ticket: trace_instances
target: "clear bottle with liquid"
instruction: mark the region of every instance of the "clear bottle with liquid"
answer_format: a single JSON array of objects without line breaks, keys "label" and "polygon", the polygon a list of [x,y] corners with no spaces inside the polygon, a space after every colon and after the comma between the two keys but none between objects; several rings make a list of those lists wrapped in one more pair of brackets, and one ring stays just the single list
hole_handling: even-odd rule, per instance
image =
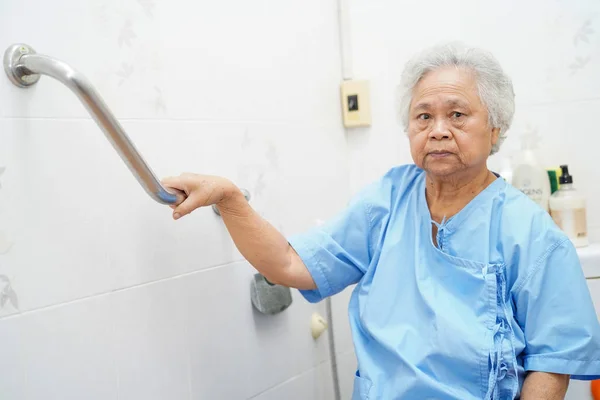
[{"label": "clear bottle with liquid", "polygon": [[584,197],[577,191],[573,185],[573,178],[569,173],[567,165],[561,165],[561,176],[559,177],[560,187],[549,199],[550,212],[554,221],[566,234],[576,247],[586,247],[589,243],[587,230],[586,207],[586,202]]},{"label": "clear bottle with liquid", "polygon": [[538,140],[538,136],[532,130],[523,134],[522,145],[522,149],[516,158],[512,176],[512,185],[528,196],[532,200],[545,210],[549,212],[550,182],[547,172],[538,162],[535,153]]}]

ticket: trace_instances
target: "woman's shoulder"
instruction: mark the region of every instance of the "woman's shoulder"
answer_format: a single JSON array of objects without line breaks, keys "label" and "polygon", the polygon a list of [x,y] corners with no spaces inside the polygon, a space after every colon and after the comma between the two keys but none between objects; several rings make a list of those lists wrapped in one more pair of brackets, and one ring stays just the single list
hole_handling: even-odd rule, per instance
[{"label": "woman's shoulder", "polygon": [[408,181],[413,180],[423,175],[424,171],[420,168],[414,164],[404,164],[402,165],[395,166],[389,169],[384,176],[384,178],[392,179],[397,181],[401,181],[408,180]]},{"label": "woman's shoulder", "polygon": [[403,192],[407,190],[412,190],[416,188],[416,183],[424,177],[424,171],[420,168],[413,164],[398,165],[390,169],[384,174],[380,180],[380,183],[384,188],[394,192]]},{"label": "woman's shoulder", "polygon": [[399,202],[402,203],[402,199],[408,194],[413,193],[419,186],[419,182],[424,178],[424,171],[413,164],[394,166],[376,180],[363,187],[355,197],[355,201],[359,201],[364,203],[369,211],[380,216],[389,215],[393,209],[397,207]]},{"label": "woman's shoulder", "polygon": [[505,259],[519,260],[519,269],[528,269],[549,254],[556,247],[568,240],[567,236],[555,223],[549,213],[517,189],[510,185],[506,185],[502,206],[501,213],[500,236]]},{"label": "woman's shoulder", "polygon": [[533,230],[541,234],[549,232],[554,233],[560,233],[560,240],[564,235],[556,225],[548,212],[542,208],[535,202],[513,186],[507,184],[504,191],[502,212],[503,222],[503,227],[510,231],[522,231]]},{"label": "woman's shoulder", "polygon": [[393,167],[388,170],[373,181],[362,187],[358,194],[358,197],[369,198],[383,196],[389,199],[389,195],[393,193],[403,192],[414,188],[417,181],[424,176],[424,171],[412,163]]}]

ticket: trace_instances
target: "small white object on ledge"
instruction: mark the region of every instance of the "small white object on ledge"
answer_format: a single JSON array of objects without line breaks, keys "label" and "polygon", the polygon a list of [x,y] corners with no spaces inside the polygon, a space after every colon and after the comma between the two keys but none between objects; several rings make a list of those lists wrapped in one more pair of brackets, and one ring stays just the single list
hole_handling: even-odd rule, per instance
[{"label": "small white object on ledge", "polygon": [[312,335],[315,340],[322,335],[322,334],[328,327],[327,321],[319,314],[315,312],[312,316],[311,321],[311,331]]}]

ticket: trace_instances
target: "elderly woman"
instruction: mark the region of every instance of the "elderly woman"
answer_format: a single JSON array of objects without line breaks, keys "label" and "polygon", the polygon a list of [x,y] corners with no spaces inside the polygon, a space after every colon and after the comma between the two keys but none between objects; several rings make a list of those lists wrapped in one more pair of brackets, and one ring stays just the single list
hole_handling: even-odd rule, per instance
[{"label": "elderly woman", "polygon": [[541,208],[486,167],[487,157],[498,150],[514,114],[513,84],[490,53],[450,44],[425,51],[407,64],[402,77],[401,109],[415,165],[397,166],[361,192],[346,209],[326,225],[288,240],[251,208],[238,188],[224,178],[189,174],[164,180],[166,185],[186,192],[188,198],[174,208],[175,220],[201,206],[216,204],[234,241],[245,258],[270,281],[299,289],[308,301],[316,302],[356,283],[348,308],[358,362],[353,399],[563,399],[569,379],[600,379],[600,328],[574,246]]}]

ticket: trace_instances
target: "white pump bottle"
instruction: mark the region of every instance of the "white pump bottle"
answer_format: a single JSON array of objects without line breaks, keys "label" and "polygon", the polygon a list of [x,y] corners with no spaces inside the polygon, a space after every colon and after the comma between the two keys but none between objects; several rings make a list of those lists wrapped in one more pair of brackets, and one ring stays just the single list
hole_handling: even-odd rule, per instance
[{"label": "white pump bottle", "polygon": [[512,181],[512,185],[524,193],[546,211],[549,211],[550,183],[548,175],[546,171],[538,162],[535,155],[535,150],[537,146],[538,137],[535,131],[530,130],[524,133],[522,140],[522,151],[517,155],[513,172]]}]

